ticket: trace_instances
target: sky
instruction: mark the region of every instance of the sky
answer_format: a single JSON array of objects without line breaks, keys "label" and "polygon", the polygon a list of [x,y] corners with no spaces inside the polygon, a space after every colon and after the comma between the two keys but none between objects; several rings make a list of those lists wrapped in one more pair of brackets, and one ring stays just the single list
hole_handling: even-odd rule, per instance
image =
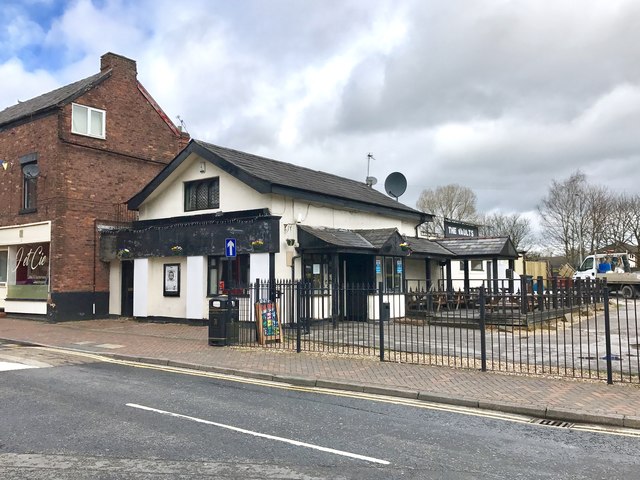
[{"label": "sky", "polygon": [[138,78],[175,124],[181,119],[193,138],[362,181],[368,174],[377,178],[380,191],[388,174],[401,171],[409,185],[399,201],[415,208],[421,190],[454,183],[474,190],[480,212],[521,213],[531,219],[553,180],[564,180],[578,169],[585,173],[589,183],[632,194],[640,193],[638,166],[640,158],[640,2],[633,0],[204,0],[0,0],[0,110],[98,72],[100,55],[110,51],[137,60]]}]

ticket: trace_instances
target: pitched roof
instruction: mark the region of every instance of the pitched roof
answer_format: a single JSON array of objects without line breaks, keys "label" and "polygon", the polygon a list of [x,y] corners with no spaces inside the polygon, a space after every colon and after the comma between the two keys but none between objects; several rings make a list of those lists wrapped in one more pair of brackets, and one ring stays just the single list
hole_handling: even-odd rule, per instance
[{"label": "pitched roof", "polygon": [[410,248],[413,253],[432,256],[453,257],[454,253],[443,246],[438,244],[436,241],[420,238],[410,237],[404,236],[405,241],[408,243]]},{"label": "pitched roof", "polygon": [[111,75],[111,71],[107,70],[49,92],[39,96],[12,106],[0,111],[0,128],[19,120],[33,117],[35,115],[41,114],[70,102],[98,84]]},{"label": "pitched roof", "polygon": [[359,233],[353,230],[333,228],[323,227],[313,227],[301,225],[297,228],[324,242],[333,246],[346,248],[369,249],[375,249],[374,245]]},{"label": "pitched roof", "polygon": [[474,237],[470,238],[457,238],[434,240],[439,245],[454,253],[456,257],[463,258],[511,258],[515,259],[519,256],[512,242],[509,237],[491,237],[485,238]]},{"label": "pitched roof", "polygon": [[192,139],[187,147],[139,193],[129,201],[129,208],[137,209],[142,203],[191,153],[195,153],[262,193],[275,193],[325,203],[336,204],[346,208],[386,213],[418,221],[428,221],[432,219],[432,215],[424,213],[402,204],[363,183],[328,173],[227,148]]}]

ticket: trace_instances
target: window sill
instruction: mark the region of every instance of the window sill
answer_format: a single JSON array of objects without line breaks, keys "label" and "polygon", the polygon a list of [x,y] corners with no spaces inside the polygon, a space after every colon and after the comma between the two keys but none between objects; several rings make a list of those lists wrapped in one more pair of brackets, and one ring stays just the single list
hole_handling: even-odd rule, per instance
[{"label": "window sill", "polygon": [[103,136],[93,135],[86,133],[72,131],[70,132],[74,135],[79,135],[79,136],[91,138],[101,140],[106,140],[106,135]]},{"label": "window sill", "polygon": [[18,211],[19,215],[30,214],[35,213],[37,212],[37,208],[24,208]]}]

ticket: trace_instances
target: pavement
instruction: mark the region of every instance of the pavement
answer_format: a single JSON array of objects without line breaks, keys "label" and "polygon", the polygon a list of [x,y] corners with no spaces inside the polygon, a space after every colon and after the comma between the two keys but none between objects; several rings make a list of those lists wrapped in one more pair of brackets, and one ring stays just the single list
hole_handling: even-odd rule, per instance
[{"label": "pavement", "polygon": [[108,319],[55,323],[6,317],[0,319],[0,339],[20,344],[53,347],[84,352],[96,353],[118,359],[202,370],[289,383],[296,385],[321,387],[386,395],[519,414],[544,419],[640,429],[640,385],[619,383],[608,385],[603,381],[516,375],[444,367],[382,362],[375,358],[292,352],[273,348],[208,346],[208,327],[171,323],[144,323],[129,319]]}]

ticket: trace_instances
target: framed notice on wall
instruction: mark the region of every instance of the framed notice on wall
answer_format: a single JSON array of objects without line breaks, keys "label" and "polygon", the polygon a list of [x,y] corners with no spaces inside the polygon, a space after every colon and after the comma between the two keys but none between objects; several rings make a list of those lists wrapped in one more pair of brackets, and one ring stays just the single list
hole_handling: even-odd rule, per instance
[{"label": "framed notice on wall", "polygon": [[180,296],[180,264],[164,264],[163,296]]},{"label": "framed notice on wall", "polygon": [[281,333],[281,327],[278,306],[273,302],[266,302],[262,301],[255,304],[256,314],[256,319],[258,331],[258,343],[263,345],[270,341],[280,341]]}]

